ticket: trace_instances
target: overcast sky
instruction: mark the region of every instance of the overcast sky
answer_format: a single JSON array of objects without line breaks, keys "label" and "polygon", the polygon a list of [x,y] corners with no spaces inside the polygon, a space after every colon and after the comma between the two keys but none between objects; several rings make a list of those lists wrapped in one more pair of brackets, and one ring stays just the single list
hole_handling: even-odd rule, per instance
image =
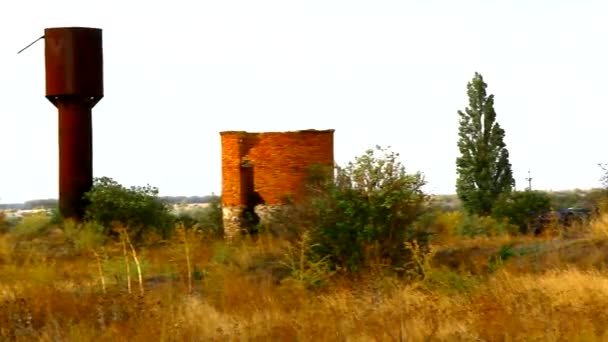
[{"label": "overcast sky", "polygon": [[44,27],[75,26],[103,28],[105,96],[93,110],[94,176],[109,176],[127,186],[150,184],[159,187],[162,195],[202,195],[221,192],[220,130],[273,131],[335,128],[335,158],[341,165],[375,145],[392,146],[408,170],[424,172],[431,194],[455,193],[458,111],[467,106],[466,86],[476,71],[481,73],[494,97],[498,121],[504,129],[518,190],[525,188],[528,169],[532,172],[533,188],[551,190],[597,187],[602,173],[596,163],[608,161],[605,136],[608,113],[608,1],[511,0],[377,1],[284,0],[204,1],[21,1],[4,2],[0,7],[0,99],[0,143],[2,154],[0,168],[0,202],[19,202],[37,198],[57,198],[58,186],[57,110],[44,97],[44,41],[39,42],[18,56],[16,52],[43,34]]}]

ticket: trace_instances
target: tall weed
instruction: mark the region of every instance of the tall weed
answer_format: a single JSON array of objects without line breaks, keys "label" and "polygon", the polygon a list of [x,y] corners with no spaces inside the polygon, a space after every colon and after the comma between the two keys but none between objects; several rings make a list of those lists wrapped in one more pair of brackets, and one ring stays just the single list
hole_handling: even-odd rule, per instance
[{"label": "tall weed", "polygon": [[104,234],[105,228],[101,225],[95,222],[90,221],[83,224],[82,223],[78,223],[72,220],[67,220],[63,222],[63,230],[66,238],[73,246],[74,254],[81,254],[102,247],[108,237]]},{"label": "tall weed", "polygon": [[11,236],[17,241],[29,239],[39,236],[43,233],[50,227],[51,219],[47,214],[41,213],[37,213],[35,214],[29,215],[20,220],[18,224],[14,228],[11,233]]}]

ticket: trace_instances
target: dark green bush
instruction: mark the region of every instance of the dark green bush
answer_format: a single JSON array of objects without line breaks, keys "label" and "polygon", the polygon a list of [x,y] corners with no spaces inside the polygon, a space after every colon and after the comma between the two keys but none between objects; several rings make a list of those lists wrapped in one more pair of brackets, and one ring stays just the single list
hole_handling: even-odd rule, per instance
[{"label": "dark green bush", "polygon": [[[325,182],[316,177],[310,189],[311,196],[308,208],[311,212],[305,225],[310,233],[311,241],[311,258],[328,260],[333,267],[350,271],[357,271],[363,267],[378,263],[400,267],[405,263],[408,255],[404,242],[416,240],[423,247],[428,241],[428,233],[420,229],[414,224],[419,216],[424,212],[428,198],[421,189],[425,182],[420,173],[408,174],[398,160],[398,154],[376,146],[376,150],[370,150],[350,163],[344,168],[337,167],[335,177]],[[384,153],[377,157],[376,152]]]},{"label": "dark green bush", "polygon": [[546,192],[526,190],[522,191],[513,192],[498,201],[494,208],[493,216],[502,219],[508,219],[509,223],[517,226],[520,233],[526,233],[530,231],[532,225],[537,217],[551,211],[551,199]]},{"label": "dark green bush", "polygon": [[128,228],[134,240],[138,240],[147,232],[157,233],[164,238],[170,237],[173,227],[174,217],[170,212],[170,208],[168,204],[158,197],[158,189],[149,185],[126,188],[109,177],[95,178],[92,189],[84,196],[89,202],[86,212],[86,220],[97,222],[104,226],[104,234],[109,235],[114,224],[119,224]]}]

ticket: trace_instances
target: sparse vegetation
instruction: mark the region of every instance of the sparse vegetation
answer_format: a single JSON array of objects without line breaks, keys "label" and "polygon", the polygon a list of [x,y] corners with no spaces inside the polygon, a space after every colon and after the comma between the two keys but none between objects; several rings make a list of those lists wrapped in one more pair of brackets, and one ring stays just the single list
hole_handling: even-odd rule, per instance
[{"label": "sparse vegetation", "polygon": [[221,198],[216,196],[209,201],[207,206],[204,207],[181,212],[178,215],[178,220],[188,226],[200,233],[212,237],[220,238],[224,235],[222,215]]},{"label": "sparse vegetation", "polygon": [[590,222],[563,228],[557,221],[544,235],[532,236],[523,228],[529,208],[547,209],[547,194],[534,192],[512,193],[495,204],[492,217],[459,211],[457,202],[446,206],[437,196],[432,200],[420,190],[425,181],[420,173],[406,173],[396,154],[381,148],[370,150],[345,167],[336,169],[335,178],[311,177],[309,201],[294,206],[280,217],[284,233],[268,226],[256,234],[227,242],[222,239],[220,198],[203,208],[180,211],[174,216],[152,187],[125,188],[108,178],[99,181],[89,195],[92,200],[87,223],[77,223],[46,212],[32,214],[6,226],[0,233],[0,340],[78,341],[83,340],[147,341],[152,340],[415,340],[603,340],[608,338],[608,269],[604,263],[608,255],[608,213],[602,211]]},{"label": "sparse vegetation", "polygon": [[[306,257],[311,245],[307,236],[296,245],[261,231],[255,240],[245,238],[232,245],[193,231],[177,234],[161,246],[145,244],[134,246],[123,240],[100,241],[79,235],[82,228],[58,229],[31,223],[30,239],[38,244],[35,250],[14,247],[15,231],[0,235],[0,340],[204,340],[217,339],[326,340],[406,339],[411,340],[494,340],[539,338],[545,340],[604,340],[607,336],[608,272],[602,260],[608,255],[608,219],[603,216],[594,222],[586,237],[577,240],[547,237],[531,238],[514,236],[465,238],[456,236],[451,242],[432,244],[433,254],[416,252],[410,264],[417,277],[400,278],[393,274],[367,269],[354,278],[332,272],[320,259],[317,263]],[[414,243],[407,248],[418,250]]]}]

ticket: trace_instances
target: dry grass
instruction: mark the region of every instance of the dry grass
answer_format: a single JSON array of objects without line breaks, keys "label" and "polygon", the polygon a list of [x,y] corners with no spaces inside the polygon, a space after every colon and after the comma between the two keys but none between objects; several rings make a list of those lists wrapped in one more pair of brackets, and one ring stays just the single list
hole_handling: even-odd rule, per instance
[{"label": "dry grass", "polygon": [[[529,238],[499,238],[452,241],[450,245],[439,246],[435,262],[422,279],[411,282],[389,276],[363,274],[355,278],[335,276],[324,287],[312,289],[299,277],[289,277],[291,270],[285,268],[285,254],[290,251],[287,242],[263,236],[254,241],[244,241],[231,245],[189,236],[187,250],[182,237],[159,246],[137,248],[137,254],[143,276],[144,294],[137,291],[128,292],[125,259],[121,243],[108,244],[92,253],[66,254],[60,233],[52,231],[46,233],[50,240],[44,249],[26,252],[17,249],[32,247],[22,242],[18,244],[10,234],[0,236],[0,340],[89,341],[277,340],[286,341],[416,341],[430,340],[451,341],[541,340],[546,341],[594,341],[608,340],[608,273],[603,263],[608,257],[608,217],[602,217],[593,223],[584,237],[568,240],[561,237]],[[468,259],[480,264],[474,273],[471,268],[449,265],[455,257],[465,264]],[[488,263],[498,253],[504,254],[499,265],[489,270]],[[99,263],[104,275],[106,292],[101,287]],[[131,279],[137,279],[136,266],[130,265]],[[506,244],[514,254],[507,259],[504,249]]]},{"label": "dry grass", "polygon": [[592,237],[599,240],[603,240],[608,239],[608,214],[603,214],[591,222],[590,227]]}]

